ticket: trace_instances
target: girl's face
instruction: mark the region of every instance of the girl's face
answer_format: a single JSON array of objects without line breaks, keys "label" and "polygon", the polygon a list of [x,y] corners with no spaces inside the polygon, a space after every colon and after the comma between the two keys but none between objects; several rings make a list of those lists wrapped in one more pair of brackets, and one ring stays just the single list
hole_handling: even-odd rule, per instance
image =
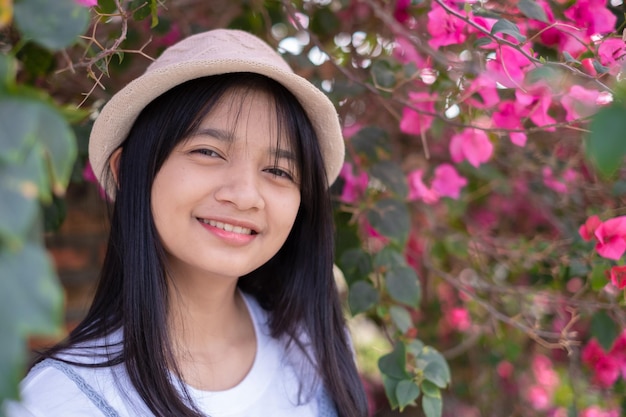
[{"label": "girl's face", "polygon": [[299,178],[295,157],[288,138],[276,139],[277,129],[273,103],[266,95],[254,92],[247,95],[228,93],[201,122],[197,131],[176,146],[155,177],[151,193],[154,222],[168,258],[169,273],[174,277],[216,277],[237,278],[258,268],[276,254],[286,240],[294,223],[300,203]]}]

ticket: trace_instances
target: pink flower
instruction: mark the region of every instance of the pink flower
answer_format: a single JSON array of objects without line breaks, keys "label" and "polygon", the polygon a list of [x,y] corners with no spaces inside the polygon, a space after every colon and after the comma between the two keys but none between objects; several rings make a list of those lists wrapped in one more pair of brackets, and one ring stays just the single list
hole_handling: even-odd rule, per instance
[{"label": "pink flower", "polygon": [[369,180],[366,172],[361,172],[358,176],[354,176],[353,173],[352,164],[345,162],[340,172],[340,175],[343,179],[345,183],[340,198],[340,200],[346,203],[353,203],[366,191]]},{"label": "pink flower", "polygon": [[403,37],[397,36],[394,43],[393,56],[398,59],[401,63],[405,64],[410,63],[414,63],[417,68],[421,68],[425,65],[425,60],[417,51],[413,44],[407,39]]},{"label": "pink flower", "polygon": [[449,197],[457,200],[460,196],[460,192],[463,187],[467,185],[467,179],[459,175],[456,169],[451,164],[442,164],[435,169],[433,182],[432,183],[432,190],[442,197]]},{"label": "pink flower", "polygon": [[557,374],[553,368],[552,361],[547,357],[543,355],[535,355],[532,360],[531,366],[535,379],[541,386],[545,387],[548,391],[552,392],[555,387],[559,384],[559,378]]},{"label": "pink flower", "polygon": [[523,82],[526,71],[531,64],[530,60],[519,51],[506,45],[503,45],[497,49],[495,58],[491,60],[487,61],[486,68],[490,77],[494,80],[506,87],[511,88],[519,87]]},{"label": "pink flower", "polygon": [[75,0],[79,5],[87,7],[92,7],[97,6],[98,2],[97,0]]},{"label": "pink flower", "polygon": [[545,388],[539,385],[532,385],[528,390],[526,396],[532,407],[536,410],[546,410],[550,406],[551,400],[549,395]]},{"label": "pink flower", "polygon": [[467,309],[460,307],[455,307],[448,311],[446,315],[446,320],[450,326],[454,329],[461,331],[467,331],[471,326],[471,318]]},{"label": "pink flower", "polygon": [[409,18],[409,14],[407,10],[412,2],[409,0],[397,0],[394,13],[394,17],[398,22],[403,23]]},{"label": "pink flower", "polygon": [[601,387],[606,388],[610,387],[616,382],[620,375],[620,368],[618,363],[612,356],[604,355],[596,362],[593,368],[594,373],[594,377],[593,381]]},{"label": "pink flower", "polygon": [[[515,130],[524,130],[521,121],[522,116],[518,112],[516,105],[513,101],[502,101],[498,107],[498,111],[492,114],[494,125],[501,128]],[[510,139],[512,143],[518,146],[524,147],[528,138],[524,132],[509,132]]]},{"label": "pink flower", "polygon": [[497,90],[495,81],[484,75],[479,75],[471,84],[468,88],[467,93],[480,96],[480,100],[471,96],[467,100],[468,104],[470,104],[474,107],[482,109],[490,109],[494,107],[501,101]]},{"label": "pink flower", "polygon": [[616,17],[611,11],[607,9],[605,0],[578,0],[568,9],[564,13],[565,16],[573,21],[578,28],[585,29],[588,36],[599,34],[609,33],[615,30]]},{"label": "pink flower", "polygon": [[434,117],[429,115],[421,114],[421,112],[424,112],[432,114],[435,112],[434,103],[436,99],[435,96],[425,92],[409,92],[409,98],[413,107],[419,111],[417,111],[409,107],[404,107],[400,127],[401,131],[408,134],[420,135],[430,128]]},{"label": "pink flower", "polygon": [[496,368],[496,371],[500,377],[500,378],[504,379],[508,379],[513,375],[514,369],[513,365],[508,361],[504,360],[500,362],[499,362]]},{"label": "pink flower", "polygon": [[89,182],[96,184],[98,188],[101,199],[107,200],[108,198],[104,189],[99,183],[98,179],[93,171],[91,164],[87,162],[84,168],[82,173],[83,179]]},{"label": "pink flower", "polygon": [[621,290],[626,288],[626,266],[613,266],[610,270],[610,277],[612,284],[616,287]]},{"label": "pink flower", "polygon": [[626,216],[620,216],[608,220],[599,225],[595,230],[594,234],[598,241],[595,248],[599,255],[608,259],[619,260],[626,250]]},{"label": "pink flower", "polygon": [[456,17],[449,14],[438,3],[433,3],[432,8],[428,15],[427,29],[431,37],[428,43],[433,48],[437,49],[442,46],[461,44],[465,41],[467,37],[465,33],[465,23]]},{"label": "pink flower", "polygon": [[590,116],[595,113],[600,92],[596,90],[590,90],[578,85],[574,85],[562,99],[561,102],[566,111],[566,120],[570,121],[581,118]]},{"label": "pink flower", "polygon": [[408,184],[409,188],[409,192],[408,199],[411,201],[422,199],[426,204],[432,204],[436,203],[439,199],[439,195],[431,189],[426,186],[423,181],[423,169],[418,169],[409,173],[407,177]]},{"label": "pink flower", "polygon": [[590,241],[594,236],[595,231],[602,223],[598,216],[594,215],[586,220],[585,224],[581,225],[578,231],[581,237],[586,241]]},{"label": "pink flower", "polygon": [[614,76],[618,74],[620,70],[620,66],[619,64],[623,62],[626,55],[626,44],[622,39],[613,37],[607,39],[603,42],[602,42],[598,48],[598,54],[600,63],[606,67],[610,68],[609,72]]},{"label": "pink flower", "polygon": [[[531,91],[525,92],[518,90],[515,92],[516,100],[516,105],[518,113],[520,114],[526,111],[532,121],[538,126],[543,126],[556,123],[556,121],[551,117],[547,113],[552,104],[553,98],[552,93],[546,86],[540,86]],[[552,131],[555,129],[553,128],[546,128],[546,130]]]},{"label": "pink flower", "polygon": [[626,328],[616,339],[613,344],[609,353],[618,363],[621,369],[622,378],[626,380]]},{"label": "pink flower", "polygon": [[460,133],[453,136],[450,141],[449,148],[452,159],[456,163],[466,160],[475,167],[479,167],[483,163],[487,162],[491,157],[493,153],[493,145],[484,131],[471,128],[467,128]]},{"label": "pink flower", "polygon": [[597,362],[606,354],[603,349],[595,338],[592,338],[588,343],[583,349],[581,357],[583,363],[590,367],[594,367]]},{"label": "pink flower", "polygon": [[580,412],[579,417],[619,417],[619,410],[604,410],[597,406],[593,405],[585,409]]}]

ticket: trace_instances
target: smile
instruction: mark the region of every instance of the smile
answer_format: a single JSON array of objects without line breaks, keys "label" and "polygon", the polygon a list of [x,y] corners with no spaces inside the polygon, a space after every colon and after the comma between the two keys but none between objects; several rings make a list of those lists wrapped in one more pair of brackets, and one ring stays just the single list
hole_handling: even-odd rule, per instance
[{"label": "smile", "polygon": [[201,219],[197,219],[202,222],[209,225],[226,231],[235,233],[239,234],[248,235],[255,234],[251,229],[226,223],[221,222],[213,220]]}]

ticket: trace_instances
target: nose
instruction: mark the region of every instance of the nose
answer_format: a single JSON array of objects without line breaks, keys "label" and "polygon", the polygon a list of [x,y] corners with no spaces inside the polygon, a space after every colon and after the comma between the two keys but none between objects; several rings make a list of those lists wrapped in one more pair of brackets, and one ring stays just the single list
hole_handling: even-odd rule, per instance
[{"label": "nose", "polygon": [[238,165],[224,171],[221,180],[222,180],[215,193],[215,197],[218,201],[232,204],[240,210],[263,209],[265,204],[262,192],[260,188],[259,173],[252,167],[244,167]]}]

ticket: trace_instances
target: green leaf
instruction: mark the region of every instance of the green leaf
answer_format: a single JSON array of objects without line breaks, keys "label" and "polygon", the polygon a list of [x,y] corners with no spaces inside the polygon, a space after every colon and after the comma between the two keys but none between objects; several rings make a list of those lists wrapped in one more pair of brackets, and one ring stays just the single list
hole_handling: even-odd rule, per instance
[{"label": "green leaf", "polygon": [[320,7],[322,8],[317,8],[311,17],[310,26],[311,30],[315,33],[319,35],[333,35],[337,32],[339,28],[341,23],[336,13],[332,11],[327,7]]},{"label": "green leaf", "polygon": [[397,196],[402,199],[406,198],[408,191],[408,187],[405,175],[404,173],[396,163],[389,161],[383,161],[376,164],[370,168],[369,173],[370,175],[380,181],[385,187],[393,192]]},{"label": "green leaf", "polygon": [[518,7],[521,12],[528,18],[538,20],[545,23],[549,23],[544,9],[538,4],[533,0],[520,0],[518,3]]},{"label": "green leaf", "polygon": [[0,160],[9,163],[20,163],[35,143],[42,143],[47,163],[53,191],[57,194],[62,194],[68,184],[77,152],[75,139],[73,131],[63,117],[54,109],[43,102],[17,97],[11,97],[0,100]]},{"label": "green leaf", "polygon": [[413,325],[411,317],[408,311],[404,308],[397,306],[390,306],[390,312],[391,318],[395,326],[404,334]]},{"label": "green leaf", "polygon": [[420,396],[420,390],[414,381],[410,380],[400,380],[395,389],[395,394],[398,401],[398,406],[401,412],[407,405],[415,405],[415,400]]},{"label": "green leaf", "polygon": [[401,201],[393,199],[382,199],[374,204],[367,212],[367,218],[372,227],[384,236],[389,238],[402,245],[403,245],[408,237],[408,233],[410,228],[410,219],[408,209],[405,203]]},{"label": "green leaf", "polygon": [[417,339],[414,339],[407,343],[406,348],[408,354],[415,356],[413,357],[418,357],[423,349],[425,347],[424,346],[423,342]]},{"label": "green leaf", "polygon": [[449,367],[444,357],[435,349],[429,346],[424,346],[417,357],[416,361],[418,368],[423,369],[425,379],[431,382],[441,388],[445,388],[451,381],[451,375]]},{"label": "green leaf", "polygon": [[424,395],[430,397],[437,398],[441,398],[441,393],[439,387],[429,381],[423,381],[422,384],[422,390]]},{"label": "green leaf", "polygon": [[11,56],[0,52],[0,91],[4,90],[15,83],[15,79],[17,71],[17,65],[16,60]]},{"label": "green leaf", "polygon": [[479,38],[473,43],[473,47],[476,48],[480,48],[480,47],[488,45],[492,43],[493,41],[492,39],[486,36]]},{"label": "green leaf", "polygon": [[510,21],[506,19],[502,18],[497,21],[493,26],[491,32],[492,36],[498,33],[503,33],[509,35],[513,37],[520,42],[526,41],[526,37],[520,33],[519,28],[515,24]]},{"label": "green leaf", "polygon": [[590,275],[590,282],[592,290],[596,291],[600,291],[606,286],[608,282],[606,272],[609,267],[605,262],[601,262],[594,265]]},{"label": "green leaf", "polygon": [[406,368],[406,352],[405,345],[401,342],[397,342],[394,347],[393,351],[381,357],[378,362],[378,366],[382,374],[394,379],[401,380],[409,378]]},{"label": "green leaf", "polygon": [[563,75],[561,71],[549,65],[542,65],[531,70],[527,72],[524,77],[526,83],[533,84],[542,81],[549,84],[555,82],[558,80],[562,79]]},{"label": "green leaf", "polygon": [[77,153],[77,147],[74,132],[64,118],[54,109],[45,105],[41,105],[38,120],[38,128],[37,133],[45,148],[51,176],[51,184],[53,192],[58,195],[62,195],[68,185],[74,163]]},{"label": "green leaf", "polygon": [[133,12],[133,20],[138,21],[144,20],[151,15],[151,6],[150,4],[152,0],[131,0],[130,7]]},{"label": "green leaf", "polygon": [[603,74],[608,72],[611,69],[608,67],[604,66],[599,62],[596,60],[594,60],[593,59],[592,64],[594,68],[599,74]]},{"label": "green leaf", "polygon": [[581,64],[581,62],[575,59],[569,52],[565,51],[562,51],[563,55],[566,60],[566,62],[576,63],[577,64]]},{"label": "green leaf", "polygon": [[389,294],[394,300],[412,307],[417,307],[419,304],[421,296],[420,286],[416,272],[411,267],[398,267],[389,271],[385,276],[386,287]]},{"label": "green leaf", "polygon": [[62,321],[63,294],[53,272],[53,268],[44,248],[33,244],[27,244],[19,252],[0,251],[0,276],[3,282],[3,289],[0,293],[0,330],[2,334],[0,341],[0,375],[2,375],[0,388],[0,398],[17,397],[15,388],[25,369],[26,361],[25,337],[32,334],[52,335],[59,332]]},{"label": "green leaf", "polygon": [[366,279],[372,271],[371,258],[366,252],[359,248],[355,248],[347,250],[343,253],[339,261],[339,265],[348,284]]},{"label": "green leaf", "polygon": [[387,133],[383,130],[377,127],[365,127],[348,140],[349,144],[359,157],[365,157],[366,161],[370,163],[373,163],[382,159],[387,159],[391,154],[390,142]]},{"label": "green leaf", "polygon": [[371,69],[371,75],[374,81],[375,85],[385,88],[392,88],[396,83],[396,78],[395,73],[388,62],[384,60],[377,60],[372,64]]},{"label": "green leaf", "polygon": [[431,397],[427,396],[422,396],[422,408],[426,417],[441,417],[442,413],[442,399],[440,398]]},{"label": "green leaf", "polygon": [[619,328],[615,322],[605,311],[602,310],[597,312],[592,316],[590,325],[591,335],[596,338],[602,347],[606,350],[610,349],[619,332]]},{"label": "green leaf", "polygon": [[382,373],[382,380],[384,389],[391,408],[395,409],[399,407],[399,403],[396,394],[396,389],[398,384],[400,380],[389,377]]},{"label": "green leaf", "polygon": [[35,146],[28,155],[23,163],[12,163],[0,166],[0,193],[3,203],[0,207],[0,236],[14,242],[21,241],[35,220],[39,205],[36,198],[46,201],[50,200],[49,188],[40,146]]},{"label": "green leaf", "polygon": [[601,109],[593,116],[590,125],[590,133],[585,141],[585,155],[590,160],[601,175],[606,178],[612,176],[618,169],[623,162],[626,151],[626,147],[624,144],[624,132],[626,132],[626,109],[624,105],[618,102],[615,102],[610,105]]},{"label": "green leaf", "polygon": [[15,0],[14,7],[14,17],[16,25],[25,37],[52,51],[63,49],[71,45],[86,31],[90,16],[88,8],[80,5],[74,0]]},{"label": "green leaf", "polygon": [[400,266],[406,266],[407,264],[405,259],[402,253],[391,247],[386,246],[376,254],[374,260],[374,269],[379,270],[387,271],[393,268]]},{"label": "green leaf", "polygon": [[38,105],[35,101],[7,98],[0,99],[0,162],[9,163],[21,163],[26,154],[36,141],[37,124],[32,122],[37,120],[39,111]]},{"label": "green leaf", "polygon": [[359,281],[350,286],[348,298],[350,309],[353,315],[366,311],[373,306],[379,301],[379,293],[371,284],[365,281]]}]

